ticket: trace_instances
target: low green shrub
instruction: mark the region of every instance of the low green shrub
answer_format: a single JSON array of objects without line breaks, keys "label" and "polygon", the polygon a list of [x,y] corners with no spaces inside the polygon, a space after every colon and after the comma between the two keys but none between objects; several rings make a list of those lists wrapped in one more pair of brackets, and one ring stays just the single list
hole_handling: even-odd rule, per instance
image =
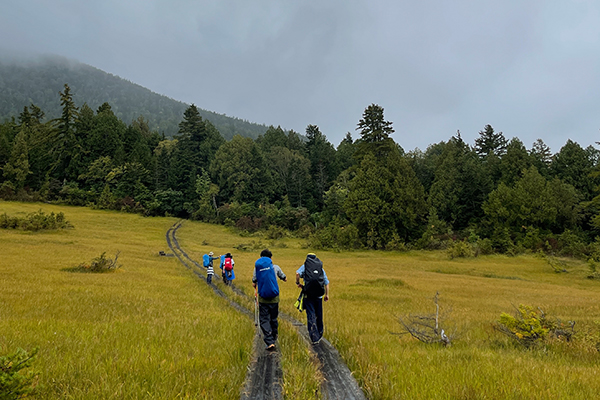
[{"label": "low green shrub", "polygon": [[31,213],[24,217],[12,217],[5,213],[0,216],[0,228],[5,229],[20,229],[29,231],[52,230],[71,228],[73,227],[65,218],[64,213],[60,212],[56,214],[53,212],[46,214],[40,209],[39,211]]},{"label": "low green shrub", "polygon": [[575,322],[570,321],[567,327],[559,319],[550,319],[539,307],[535,311],[533,307],[525,305],[519,305],[514,315],[506,313],[502,313],[497,324],[493,327],[498,331],[508,336],[516,342],[528,348],[544,343],[551,337],[553,337],[570,341],[574,333],[574,328]]},{"label": "low green shrub", "polygon": [[447,252],[449,258],[451,259],[458,258],[462,258],[473,257],[475,254],[472,247],[468,242],[462,241],[456,241],[451,243],[448,247]]},{"label": "low green shrub", "polygon": [[0,400],[6,400],[21,399],[31,395],[35,395],[39,388],[37,382],[38,376],[31,368],[37,354],[38,348],[28,352],[20,348],[14,352],[5,356],[0,356]]}]

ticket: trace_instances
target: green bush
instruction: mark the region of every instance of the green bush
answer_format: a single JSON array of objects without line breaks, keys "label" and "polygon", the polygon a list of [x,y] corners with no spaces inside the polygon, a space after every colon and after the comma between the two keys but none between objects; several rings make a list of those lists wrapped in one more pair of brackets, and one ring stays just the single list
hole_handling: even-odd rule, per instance
[{"label": "green bush", "polygon": [[483,239],[478,239],[475,244],[475,254],[476,256],[481,255],[487,255],[492,254],[495,252],[494,251],[491,239],[487,238]]},{"label": "green bush", "polygon": [[469,243],[464,241],[456,241],[451,243],[447,250],[447,254],[450,259],[459,258],[473,257],[474,253],[473,249]]},{"label": "green bush", "polygon": [[548,337],[550,333],[556,331],[558,327],[556,322],[549,320],[540,309],[534,310],[532,306],[519,305],[514,316],[507,313],[502,313],[495,328],[500,332],[508,336],[520,344],[526,347],[531,347],[539,344],[545,341]]},{"label": "green bush", "polygon": [[8,355],[0,357],[0,400],[6,400],[21,399],[35,394],[38,390],[37,381],[37,376],[35,372],[31,370],[25,372],[23,371],[31,367],[39,350],[35,349],[30,353],[20,348],[18,348],[15,352]]},{"label": "green bush", "polygon": [[5,213],[0,216],[0,228],[5,229],[21,229],[30,231],[51,230],[71,228],[72,226],[65,218],[64,213],[54,214],[52,211],[50,214],[46,214],[40,209],[38,212],[31,213],[24,217],[10,217]]},{"label": "green bush", "polygon": [[336,250],[343,249],[356,249],[361,247],[358,230],[353,224],[341,226],[336,223],[332,223],[326,227],[318,230],[309,236],[308,241],[308,247],[319,249],[332,249]]},{"label": "green bush", "polygon": [[275,225],[271,225],[266,231],[264,236],[268,239],[274,240],[278,240],[283,238],[287,236],[287,233],[285,229],[281,227],[279,227]]}]

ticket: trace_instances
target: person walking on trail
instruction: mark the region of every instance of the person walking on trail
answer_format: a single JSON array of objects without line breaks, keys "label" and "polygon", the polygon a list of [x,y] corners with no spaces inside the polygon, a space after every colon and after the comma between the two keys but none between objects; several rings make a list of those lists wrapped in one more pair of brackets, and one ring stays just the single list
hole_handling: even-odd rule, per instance
[{"label": "person walking on trail", "polygon": [[235,279],[235,275],[233,270],[235,263],[233,257],[231,253],[226,253],[222,259],[222,273],[223,281],[226,285],[230,284],[233,279]]},{"label": "person walking on trail", "polygon": [[274,265],[272,261],[272,252],[266,249],[261,252],[260,257],[255,263],[255,268],[252,280],[253,286],[257,292],[258,296],[259,312],[259,322],[267,350],[274,350],[278,334],[279,289],[277,278],[285,282],[287,281],[287,277],[278,265]]},{"label": "person walking on trail", "polygon": [[204,254],[203,257],[203,265],[207,270],[207,283],[211,284],[212,280],[212,276],[215,274],[214,273],[213,261],[219,259],[219,257],[213,257],[214,253],[212,252],[207,253],[209,254]]},{"label": "person walking on trail", "polygon": [[207,283],[210,284],[212,283],[212,278],[214,274],[213,260],[218,259],[218,257],[212,257],[213,253],[211,251],[209,254],[210,260],[207,267]]},{"label": "person walking on trail", "polygon": [[[325,272],[322,261],[318,259],[314,253],[308,253],[305,262],[296,272],[296,285],[302,289],[304,294],[303,307],[306,311],[307,321],[307,327],[312,344],[317,344],[321,341],[323,334],[323,307],[322,300],[329,301],[329,281]],[[304,285],[300,284],[300,278],[303,279]]]}]

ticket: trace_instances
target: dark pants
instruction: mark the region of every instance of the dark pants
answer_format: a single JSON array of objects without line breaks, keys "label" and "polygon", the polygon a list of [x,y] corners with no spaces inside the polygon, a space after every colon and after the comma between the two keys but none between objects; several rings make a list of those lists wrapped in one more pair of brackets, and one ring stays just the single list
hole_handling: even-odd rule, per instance
[{"label": "dark pants", "polygon": [[278,335],[278,303],[259,303],[259,316],[260,326],[263,333],[264,339],[265,344],[268,346],[275,343]]},{"label": "dark pants", "polygon": [[323,333],[323,315],[322,298],[316,298],[312,299],[308,298],[304,298],[303,305],[306,312],[307,320],[307,327],[311,341],[315,342],[319,341],[322,337]]},{"label": "dark pants", "polygon": [[211,284],[212,280],[212,278],[213,274],[208,274],[207,277],[207,283],[210,284]]}]

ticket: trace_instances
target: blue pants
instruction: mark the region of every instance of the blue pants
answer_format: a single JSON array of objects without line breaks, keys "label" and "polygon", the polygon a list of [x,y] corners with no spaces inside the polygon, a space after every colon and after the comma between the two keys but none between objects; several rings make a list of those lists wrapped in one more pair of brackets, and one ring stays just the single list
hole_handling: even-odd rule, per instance
[{"label": "blue pants", "polygon": [[320,298],[313,299],[305,298],[303,304],[306,312],[307,318],[307,327],[311,341],[316,342],[320,340],[323,335],[323,314],[322,299]]},{"label": "blue pants", "polygon": [[263,333],[263,340],[267,346],[274,344],[277,339],[278,333],[278,303],[259,303],[259,316],[260,326]]}]

